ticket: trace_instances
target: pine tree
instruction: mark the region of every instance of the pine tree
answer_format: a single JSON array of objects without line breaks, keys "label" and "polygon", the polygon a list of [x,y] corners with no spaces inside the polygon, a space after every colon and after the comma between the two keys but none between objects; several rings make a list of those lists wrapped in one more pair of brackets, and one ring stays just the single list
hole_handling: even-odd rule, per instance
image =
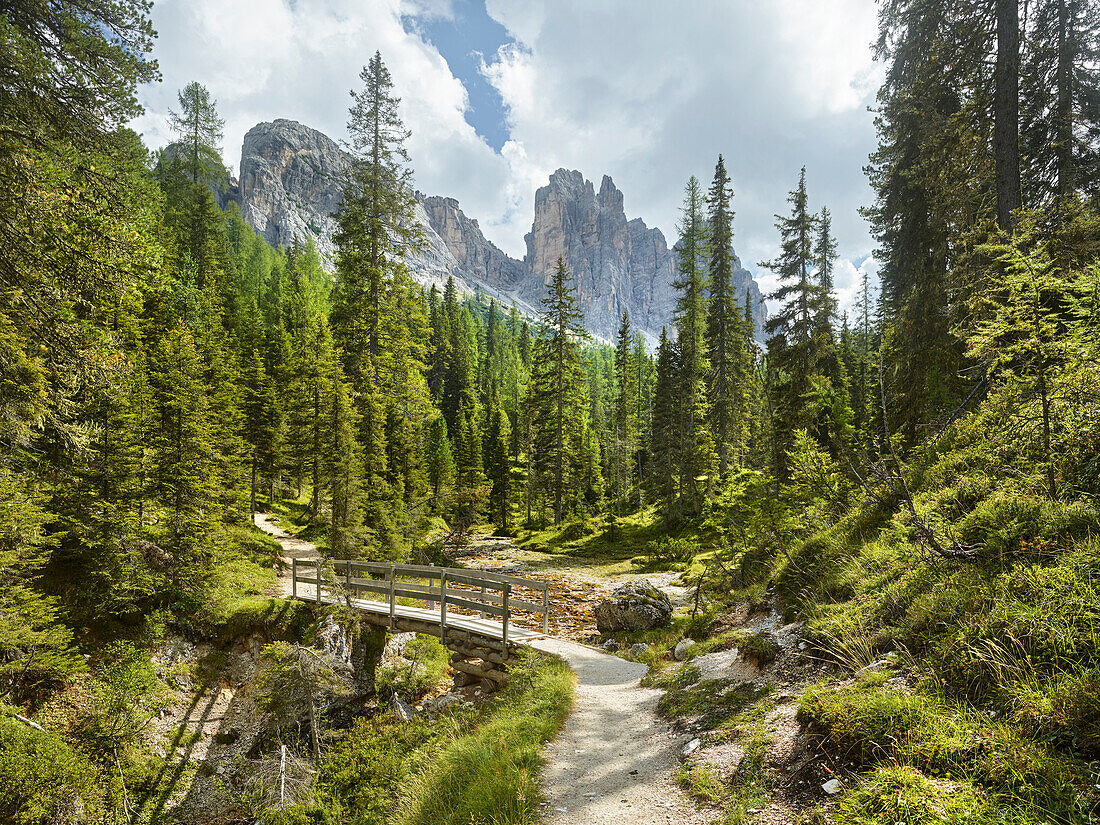
[{"label": "pine tree", "polygon": [[1024,170],[1024,203],[1029,206],[1046,205],[1056,198],[1066,197],[1078,192],[1095,193],[1100,175],[1100,69],[1096,66],[1100,53],[1100,5],[1094,0],[1042,0],[1034,3],[1029,18],[1021,78],[1021,157]]},{"label": "pine tree", "polygon": [[821,291],[821,298],[817,321],[818,331],[827,341],[831,341],[834,335],[837,305],[833,294],[834,286],[834,272],[837,255],[837,243],[831,232],[831,216],[827,207],[823,207],[817,219],[817,227],[818,235],[813,248],[814,261],[817,272],[817,281]]},{"label": "pine tree", "polygon": [[414,211],[415,199],[409,183],[411,175],[404,143],[410,135],[397,113],[400,100],[392,94],[393,80],[378,51],[360,74],[365,89],[351,94],[355,104],[349,110],[348,130],[352,138],[353,159],[336,218],[338,229],[333,238],[337,248],[336,284],[333,292],[331,322],[336,342],[344,352],[345,372],[355,385],[364,369],[362,360],[368,357],[375,368],[383,349],[382,329],[386,310],[384,281],[400,268],[404,249],[418,240]]},{"label": "pine tree", "polygon": [[437,510],[441,494],[455,479],[455,462],[445,420],[441,415],[434,418],[429,428],[428,442],[425,451],[426,468],[434,499],[432,508]]},{"label": "pine tree", "polygon": [[815,262],[813,244],[816,222],[808,209],[804,167],[797,188],[787,196],[792,210],[789,216],[776,215],[776,227],[781,237],[781,252],[777,259],[759,264],[777,273],[781,286],[768,297],[781,303],[777,312],[767,322],[766,329],[772,336],[769,340],[769,363],[777,380],[772,388],[775,405],[775,436],[778,440],[778,455],[786,454],[795,430],[811,428],[829,392],[816,379],[823,374],[823,363],[830,351],[827,340],[819,333],[818,320],[823,314],[829,297],[812,277]]},{"label": "pine tree", "polygon": [[179,111],[169,111],[169,124],[177,136],[179,148],[179,158],[182,167],[193,185],[204,183],[217,186],[221,185],[224,172],[220,154],[220,143],[223,137],[224,121],[217,113],[216,103],[202,84],[193,81],[177,93]]},{"label": "pine tree", "polygon": [[651,464],[650,473],[655,497],[662,504],[667,522],[672,523],[678,520],[678,493],[679,448],[681,441],[679,430],[682,419],[679,412],[680,400],[677,395],[681,367],[675,345],[669,339],[666,329],[662,328],[657,354],[651,441],[649,450]]},{"label": "pine tree", "polygon": [[616,390],[613,414],[613,437],[611,461],[612,494],[618,505],[620,514],[633,485],[637,444],[637,410],[638,374],[633,351],[634,338],[631,329],[628,313],[624,310],[616,342],[614,369]]},{"label": "pine tree", "polygon": [[[726,319],[708,318],[706,298],[707,280],[703,263],[710,236],[703,214],[703,199],[697,179],[692,175],[686,186],[681,215],[678,265],[680,278],[672,284],[679,292],[676,315],[683,418],[678,428],[683,440],[678,448],[680,493],[689,512],[696,516],[702,511],[703,495],[698,486],[700,477],[710,477],[714,449],[708,419],[713,411],[721,420],[710,419],[710,425],[729,434],[730,408],[712,411],[708,404],[707,389],[708,379],[718,391],[728,391],[729,365],[728,359],[712,371],[707,347],[713,341],[719,348],[723,360],[729,356],[729,340],[712,340],[711,332],[721,337]],[[712,286],[721,309],[730,297],[729,267],[725,266],[725,278]],[[715,233],[716,242],[731,244],[728,197],[721,208],[726,230]],[[714,255],[729,265],[728,252]]]},{"label": "pine tree", "polygon": [[486,476],[492,485],[489,498],[491,514],[502,532],[506,534],[509,530],[509,519],[511,472],[508,444],[509,440],[509,423],[507,415],[501,407],[498,395],[494,390],[491,395],[490,403],[487,409],[488,424],[485,437],[484,452],[484,460]]},{"label": "pine tree", "polygon": [[211,413],[206,384],[203,380],[203,365],[190,330],[180,325],[163,335],[154,360],[155,368],[151,376],[159,413],[159,421],[153,439],[155,458],[153,468],[153,489],[166,511],[166,536],[169,546],[183,565],[193,565],[199,562],[207,549],[206,541],[218,519],[217,488],[218,470],[213,445]]},{"label": "pine tree", "polygon": [[566,503],[581,474],[584,399],[583,394],[584,373],[581,362],[580,345],[589,336],[581,324],[584,315],[579,308],[572,276],[560,257],[542,302],[544,308],[540,316],[542,331],[535,345],[532,374],[533,388],[528,400],[534,405],[536,426],[534,448],[537,472],[546,481],[554,503],[554,524],[561,525]]}]

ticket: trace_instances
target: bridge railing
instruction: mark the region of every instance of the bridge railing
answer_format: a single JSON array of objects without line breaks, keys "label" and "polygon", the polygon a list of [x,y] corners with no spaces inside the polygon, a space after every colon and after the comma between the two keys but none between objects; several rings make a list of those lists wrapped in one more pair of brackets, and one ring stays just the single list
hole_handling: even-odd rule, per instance
[{"label": "bridge railing", "polygon": [[[503,628],[503,642],[507,644],[513,610],[541,616],[542,633],[549,632],[549,582],[478,570],[349,560],[334,560],[294,558],[292,562],[292,596],[299,598],[299,584],[314,585],[313,601],[329,603],[339,601],[341,588],[348,599],[388,604],[391,627],[396,617],[399,599],[426,602],[430,608],[438,608],[440,629],[446,629],[449,614],[499,618]],[[326,568],[330,563],[333,572],[326,578]],[[526,598],[516,597],[517,589]]]}]

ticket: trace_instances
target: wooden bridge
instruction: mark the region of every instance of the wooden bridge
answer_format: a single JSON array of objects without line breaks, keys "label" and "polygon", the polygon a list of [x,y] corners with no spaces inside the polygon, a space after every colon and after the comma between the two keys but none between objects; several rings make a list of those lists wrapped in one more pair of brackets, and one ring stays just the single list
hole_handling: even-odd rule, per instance
[{"label": "wooden bridge", "polygon": [[[548,582],[477,570],[358,561],[295,558],[292,563],[292,598],[323,604],[340,604],[355,608],[366,622],[392,631],[425,633],[436,636],[452,651],[451,665],[458,673],[457,686],[479,682],[487,689],[495,689],[507,682],[506,665],[513,659],[519,646],[548,635],[550,606]],[[538,630],[523,625],[535,623]]]}]

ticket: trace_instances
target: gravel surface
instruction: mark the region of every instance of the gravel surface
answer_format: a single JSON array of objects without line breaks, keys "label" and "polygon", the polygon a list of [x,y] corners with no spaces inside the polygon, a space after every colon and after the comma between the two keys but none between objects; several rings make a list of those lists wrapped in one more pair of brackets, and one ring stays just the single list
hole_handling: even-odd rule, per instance
[{"label": "gravel surface", "polygon": [[583,645],[554,638],[534,642],[533,647],[561,656],[578,675],[575,706],[557,738],[543,748],[547,763],[543,772],[546,825],[595,825],[599,823],[654,825],[706,823],[713,818],[688,800],[675,782],[680,750],[690,737],[673,734],[656,714],[656,705],[662,691],[640,687],[639,681],[648,668]]},{"label": "gravel surface", "polygon": [[282,548],[281,556],[285,564],[277,575],[280,594],[285,598],[289,598],[292,593],[292,588],[290,564],[293,558],[316,558],[319,554],[316,545],[298,538],[277,525],[273,516],[265,513],[254,513],[254,522],[257,528],[275,538],[280,544]]}]

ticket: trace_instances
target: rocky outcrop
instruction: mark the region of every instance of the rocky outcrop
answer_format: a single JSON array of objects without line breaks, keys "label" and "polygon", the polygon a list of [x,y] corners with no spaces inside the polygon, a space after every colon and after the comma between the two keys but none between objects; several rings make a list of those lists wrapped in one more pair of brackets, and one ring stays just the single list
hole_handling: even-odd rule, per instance
[{"label": "rocky outcrop", "polygon": [[332,139],[317,131],[291,120],[279,119],[273,122],[257,124],[245,135],[239,169],[239,201],[245,220],[273,246],[290,246],[294,240],[312,239],[325,261],[332,262],[332,235],[336,228],[332,215],[339,203],[349,158]]},{"label": "rocky outcrop", "polygon": [[507,255],[485,238],[476,220],[467,217],[459,207],[458,201],[453,198],[438,196],[425,197],[422,202],[429,227],[443,242],[467,282],[479,283],[507,292],[522,288],[527,276],[527,270],[523,264]]},{"label": "rocky outcrop", "polygon": [[[634,327],[655,340],[662,326],[672,324],[676,295],[672,285],[677,268],[676,255],[659,229],[648,227],[641,218],[626,219],[623,193],[604,175],[599,191],[580,172],[558,169],[535,195],[534,217],[523,262],[510,257],[485,238],[476,220],[465,215],[454,198],[417,195],[416,219],[424,229],[424,243],[410,254],[407,265],[417,282],[442,287],[450,277],[462,293],[483,292],[534,316],[560,254],[574,273],[586,327],[600,339],[613,340],[623,311],[628,311]],[[337,209],[350,156],[328,137],[297,122],[280,119],[253,127],[244,137],[238,186],[223,186],[221,200],[237,200],[246,221],[275,247],[311,238],[328,266],[334,263],[333,231],[337,228],[331,214]],[[738,262],[733,285],[742,305],[747,294],[754,313],[758,339],[763,340],[764,311],[757,286]]]},{"label": "rocky outcrop", "polygon": [[671,284],[674,278],[674,260],[660,231],[648,228],[641,219],[626,220],[623,195],[609,176],[604,176],[598,194],[580,172],[560,169],[550,176],[549,184],[536,191],[532,231],[526,236],[527,252],[524,261],[541,291],[549,281],[560,256],[574,276],[587,327],[604,340],[613,340],[623,311],[627,311],[636,327],[653,333],[671,321],[675,298]]},{"label": "rocky outcrop", "polygon": [[606,634],[618,631],[642,631],[665,625],[669,622],[673,609],[669,596],[652,585],[648,580],[644,579],[624,584],[614,590],[610,598],[600,602],[594,609],[598,632]]}]

